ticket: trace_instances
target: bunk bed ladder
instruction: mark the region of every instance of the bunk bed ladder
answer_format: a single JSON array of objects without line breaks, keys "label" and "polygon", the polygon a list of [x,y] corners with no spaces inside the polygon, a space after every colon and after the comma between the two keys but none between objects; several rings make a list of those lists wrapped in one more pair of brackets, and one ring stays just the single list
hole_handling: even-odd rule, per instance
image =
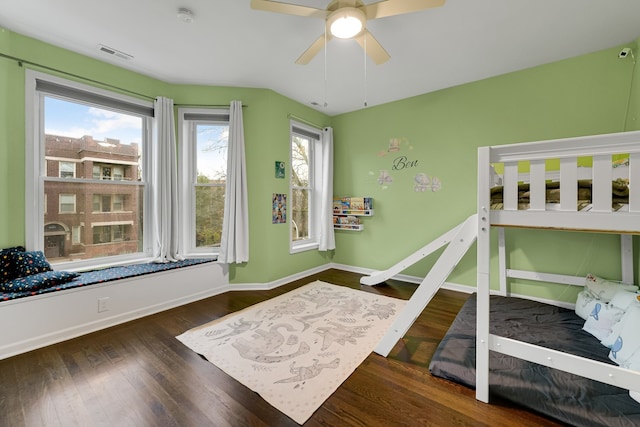
[{"label": "bunk bed ladder", "polygon": [[399,314],[395,321],[374,350],[378,354],[386,357],[398,340],[404,336],[415,320],[422,312],[467,251],[476,240],[477,234],[477,215],[473,214],[461,224],[404,260],[387,270],[365,278],[361,279],[361,283],[380,283],[379,279],[383,277],[389,278],[393,276],[393,272],[400,268],[398,272],[412,264],[405,264],[408,260],[414,263],[436,250],[448,243],[447,247],[418,287],[404,308]]}]

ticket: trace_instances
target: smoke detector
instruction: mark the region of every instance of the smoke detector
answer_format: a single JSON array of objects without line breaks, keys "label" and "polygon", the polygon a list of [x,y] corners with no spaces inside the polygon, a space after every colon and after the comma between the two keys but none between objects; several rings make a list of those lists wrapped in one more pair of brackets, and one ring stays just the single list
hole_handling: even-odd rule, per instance
[{"label": "smoke detector", "polygon": [[194,15],[192,11],[186,8],[179,8],[178,11],[177,17],[181,22],[186,23],[192,23],[194,20]]}]

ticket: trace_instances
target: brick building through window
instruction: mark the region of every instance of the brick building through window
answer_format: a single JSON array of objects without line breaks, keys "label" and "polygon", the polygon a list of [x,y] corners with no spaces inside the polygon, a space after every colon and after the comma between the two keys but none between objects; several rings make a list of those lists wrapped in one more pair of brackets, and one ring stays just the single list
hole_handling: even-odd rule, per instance
[{"label": "brick building through window", "polygon": [[142,251],[142,211],[143,183],[141,179],[141,163],[139,145],[135,143],[125,144],[113,139],[98,142],[90,136],[74,138],[52,135],[45,135],[46,178],[44,184],[44,245],[46,257],[54,262],[88,259],[138,252]]}]

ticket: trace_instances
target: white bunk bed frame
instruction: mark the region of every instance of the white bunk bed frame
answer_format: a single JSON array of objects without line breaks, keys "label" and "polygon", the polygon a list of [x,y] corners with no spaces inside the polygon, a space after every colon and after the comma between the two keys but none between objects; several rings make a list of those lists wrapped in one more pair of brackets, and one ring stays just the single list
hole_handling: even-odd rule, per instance
[{"label": "white bunk bed frame", "polygon": [[[621,234],[623,282],[633,283],[631,234],[640,234],[640,132],[626,132],[501,146],[481,147],[478,151],[478,169],[477,262],[478,276],[476,366],[476,399],[489,403],[489,351],[494,351],[626,389],[637,390],[640,379],[640,373],[622,368],[489,333],[489,316],[491,233],[494,226],[503,234],[504,227],[535,228]],[[629,154],[628,180],[630,190],[628,208],[623,212],[612,212],[611,183],[614,177],[611,166],[613,154]],[[577,182],[579,178],[578,157],[591,157],[593,161],[592,174],[592,208],[588,211],[577,211]],[[549,159],[560,159],[559,179],[562,190],[558,209],[548,210],[545,198],[545,162]],[[506,278],[513,277],[576,285],[581,283],[566,276],[537,273],[525,273],[509,269],[503,264],[500,269],[501,291],[506,292]],[[518,210],[518,161],[529,161],[530,209]],[[490,189],[495,179],[492,164],[503,163],[504,206],[503,210],[490,210]],[[503,237],[501,233],[499,251],[504,251]]]}]

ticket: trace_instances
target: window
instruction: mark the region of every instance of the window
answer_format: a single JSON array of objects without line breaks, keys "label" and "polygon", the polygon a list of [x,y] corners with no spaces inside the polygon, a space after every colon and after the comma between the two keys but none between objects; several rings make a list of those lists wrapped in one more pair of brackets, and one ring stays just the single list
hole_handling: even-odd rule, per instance
[{"label": "window", "polygon": [[291,167],[290,180],[290,204],[289,208],[291,225],[290,229],[291,237],[291,253],[318,248],[317,212],[320,204],[316,201],[318,184],[315,169],[315,147],[322,142],[322,134],[320,130],[297,122],[292,121],[290,131],[290,163]]},{"label": "window", "polygon": [[124,195],[117,194],[113,196],[112,201],[112,211],[116,212],[123,211],[124,209]]},{"label": "window", "polygon": [[118,194],[110,195],[106,195],[94,194],[92,206],[93,212],[117,212],[124,211],[124,195]]},{"label": "window", "polygon": [[76,194],[59,194],[59,213],[76,213]]},{"label": "window", "polygon": [[[64,264],[64,268],[80,268],[126,262],[151,256],[150,218],[146,208],[150,199],[147,183],[150,175],[149,155],[153,110],[152,103],[33,71],[27,69],[26,78],[27,91],[26,110],[27,127],[34,130],[27,137],[27,158],[34,160],[27,164],[26,188],[27,204],[26,212],[27,246],[43,250],[51,264]],[[58,201],[58,210],[46,209],[47,200]],[[66,239],[62,231],[52,230],[52,224],[66,232]],[[81,232],[86,227],[87,233]]]},{"label": "window", "polygon": [[79,226],[73,226],[72,229],[72,243],[75,244],[80,244],[81,242],[81,226],[77,225]]},{"label": "window", "polygon": [[182,172],[179,177],[182,196],[181,203],[182,209],[183,249],[185,253],[205,253],[214,254],[219,251],[223,220],[227,170],[227,156],[229,125],[229,110],[218,110],[194,108],[178,109],[182,167]]},{"label": "window", "polygon": [[119,181],[125,179],[123,166],[100,164],[95,164],[94,162],[92,173],[92,178],[98,180],[112,180]]},{"label": "window", "polygon": [[59,177],[62,178],[75,178],[75,163],[71,162],[67,162],[61,161],[59,163]]},{"label": "window", "polygon": [[101,244],[114,243],[121,242],[128,239],[128,234],[130,227],[129,225],[119,224],[114,225],[105,225],[95,226],[93,229],[93,244]]}]

